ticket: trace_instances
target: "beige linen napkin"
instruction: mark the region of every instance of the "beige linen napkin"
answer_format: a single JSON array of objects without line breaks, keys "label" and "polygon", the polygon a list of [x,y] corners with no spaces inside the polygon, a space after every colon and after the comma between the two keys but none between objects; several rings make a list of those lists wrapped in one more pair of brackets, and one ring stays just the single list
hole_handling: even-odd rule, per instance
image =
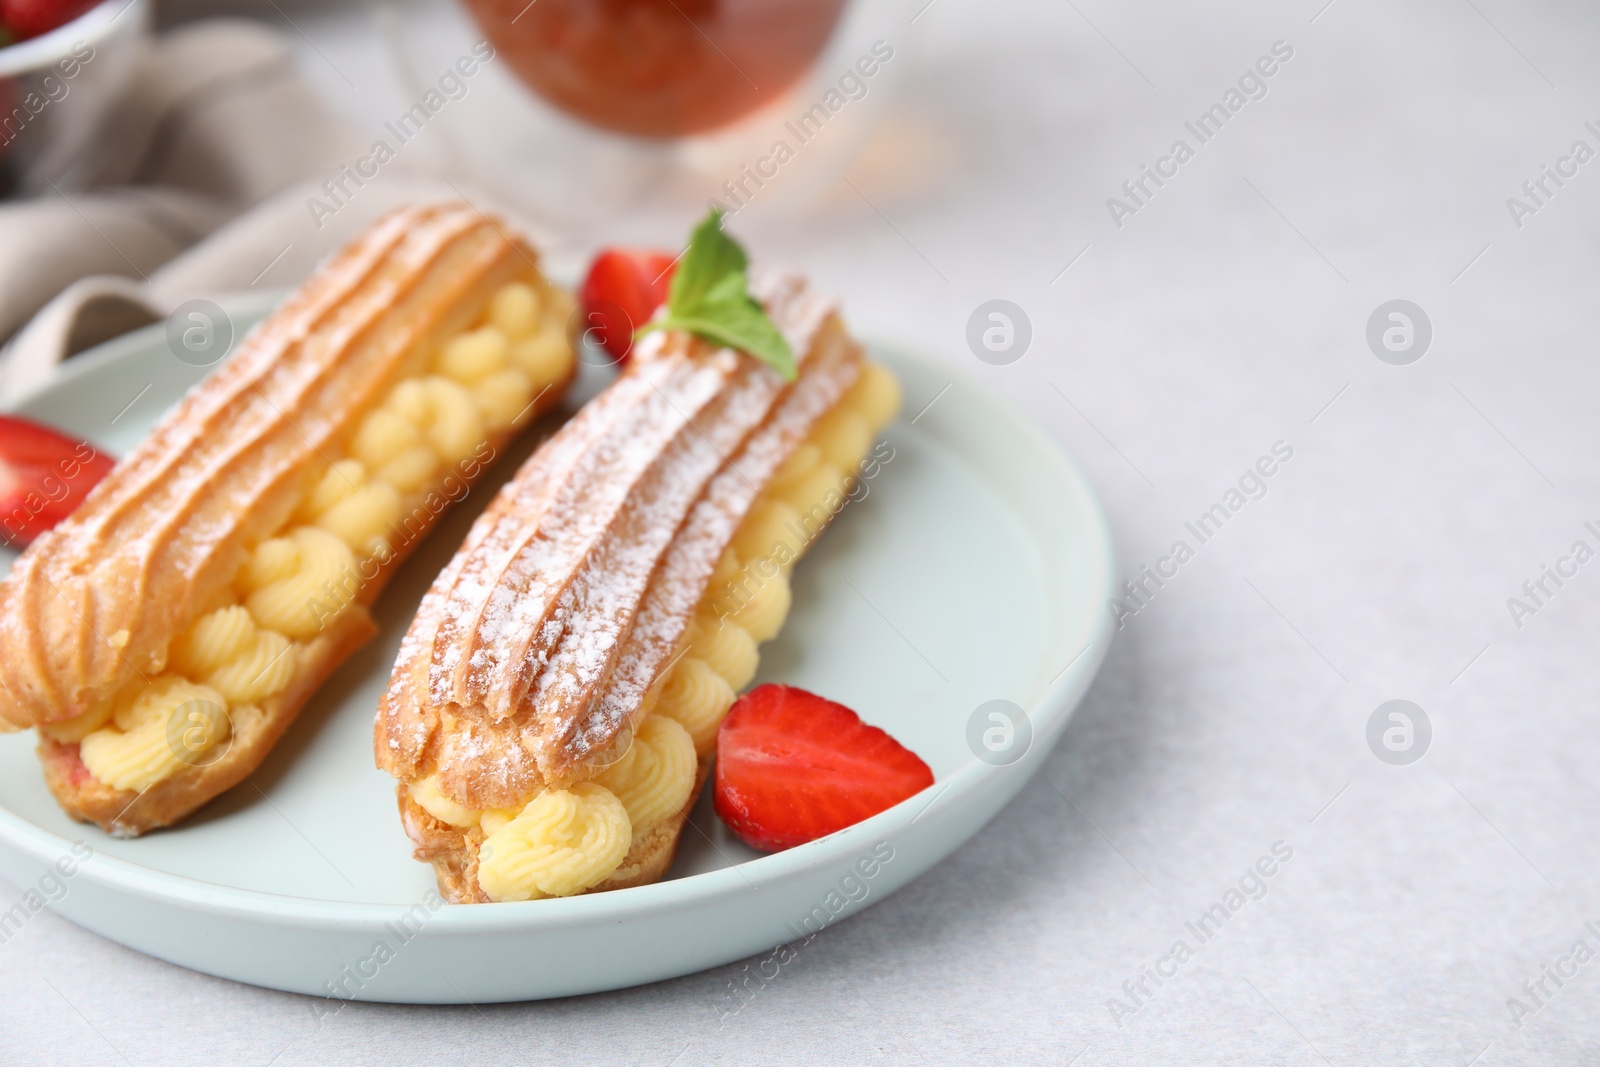
[{"label": "beige linen napkin", "polygon": [[372,219],[400,203],[462,195],[480,202],[463,184],[389,166],[330,217],[314,218],[307,203],[339,165],[359,156],[367,143],[333,116],[297,72],[288,43],[268,28],[247,21],[218,19],[175,30],[153,43],[109,132],[108,163],[83,192],[0,203],[0,339],[10,338],[0,356],[0,397],[13,395],[48,379],[59,360],[136,326],[160,320],[185,300],[292,284]]}]

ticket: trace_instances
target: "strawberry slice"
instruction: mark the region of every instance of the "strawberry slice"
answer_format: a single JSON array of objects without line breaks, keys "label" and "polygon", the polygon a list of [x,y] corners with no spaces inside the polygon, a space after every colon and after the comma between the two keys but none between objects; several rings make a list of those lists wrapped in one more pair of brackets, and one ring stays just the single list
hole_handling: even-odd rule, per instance
[{"label": "strawberry slice", "polygon": [[580,290],[580,298],[586,331],[591,340],[599,344],[621,365],[631,353],[634,331],[647,322],[666,299],[676,259],[671,253],[648,250],[610,248],[601,251],[592,264]]},{"label": "strawberry slice", "polygon": [[94,6],[98,0],[0,0],[0,21],[19,40],[24,40],[53,30],[76,18]]},{"label": "strawberry slice", "polygon": [[751,847],[767,852],[787,849],[856,824],[916,794],[935,782],[929,766],[881,729],[864,723],[853,710],[796,687],[765,683],[736,701],[718,731],[714,807],[733,833]]},{"label": "strawberry slice", "polygon": [[22,548],[70,514],[100,479],[114,466],[115,460],[87,443],[65,435],[49,427],[17,417],[0,415],[0,541],[14,548]]}]

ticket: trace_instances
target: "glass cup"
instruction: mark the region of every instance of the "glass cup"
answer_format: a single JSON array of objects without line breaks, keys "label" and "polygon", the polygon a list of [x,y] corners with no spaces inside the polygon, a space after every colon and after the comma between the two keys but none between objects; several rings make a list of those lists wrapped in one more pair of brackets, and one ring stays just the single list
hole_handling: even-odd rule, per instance
[{"label": "glass cup", "polygon": [[407,158],[467,179],[538,226],[548,251],[620,241],[675,247],[712,200],[750,226],[762,219],[798,220],[840,186],[840,177],[869,144],[887,105],[908,72],[908,0],[467,0],[460,4],[399,0],[376,8],[403,91],[413,100],[444,101],[417,148],[406,147]]},{"label": "glass cup", "polygon": [[642,137],[681,137],[720,128],[760,108],[794,84],[814,64],[837,24],[845,0],[535,0],[466,0],[466,5],[491,42],[522,81],[555,106],[599,128]]}]

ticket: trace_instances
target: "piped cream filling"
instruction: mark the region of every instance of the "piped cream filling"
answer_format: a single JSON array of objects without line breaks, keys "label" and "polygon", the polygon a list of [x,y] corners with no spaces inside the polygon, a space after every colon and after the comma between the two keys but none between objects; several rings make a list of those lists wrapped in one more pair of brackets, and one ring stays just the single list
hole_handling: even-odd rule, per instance
[{"label": "piped cream filling", "polygon": [[789,570],[845,499],[851,479],[872,446],[875,435],[894,418],[902,399],[899,383],[884,367],[868,362],[851,390],[816,425],[757,498],[718,564],[688,632],[685,651],[645,697],[645,711],[627,753],[585,783],[539,791],[519,809],[476,811],[445,797],[431,776],[408,786],[412,800],[442,822],[484,835],[478,853],[478,885],[492,901],[522,900],[578,894],[612,878],[633,846],[683,809],[693,791],[699,760],[714,752],[717,730],[740,691],[750,684],[759,666],[758,644],[778,635],[791,605]]},{"label": "piped cream filling", "polygon": [[79,742],[82,762],[93,777],[115,789],[143,791],[184,768],[212,761],[238,714],[290,688],[307,647],[354,601],[364,581],[418,535],[489,457],[487,439],[526,421],[539,394],[569,375],[575,357],[565,335],[571,299],[538,278],[507,284],[494,294],[479,322],[438,347],[427,370],[398,382],[379,406],[366,414],[282,530],[256,546],[234,579],[232,601],[197,619],[173,645],[164,672],[83,716],[39,728],[42,734],[61,743]]}]

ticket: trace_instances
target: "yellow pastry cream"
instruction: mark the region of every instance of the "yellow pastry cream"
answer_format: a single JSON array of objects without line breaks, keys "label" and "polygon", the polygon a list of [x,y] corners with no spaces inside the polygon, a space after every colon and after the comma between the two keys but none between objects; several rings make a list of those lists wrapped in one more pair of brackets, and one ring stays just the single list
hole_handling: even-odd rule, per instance
[{"label": "yellow pastry cream", "polygon": [[688,631],[686,648],[645,697],[645,713],[625,754],[586,782],[540,791],[518,809],[479,812],[446,798],[431,777],[409,785],[411,799],[440,821],[468,831],[469,841],[482,834],[478,854],[478,886],[493,901],[572,895],[601,885],[616,874],[631,848],[682,810],[694,789],[698,761],[714,752],[717,729],[737,696],[758,670],[758,644],[777,636],[790,608],[789,570],[842,501],[850,481],[871,448],[874,436],[892,420],[900,405],[900,384],[886,368],[868,362],[854,386],[815,426],[756,499],[719,562]]},{"label": "yellow pastry cream", "polygon": [[[355,599],[363,580],[414,539],[489,457],[488,440],[527,419],[540,392],[568,377],[575,357],[565,336],[571,298],[535,279],[507,284],[495,293],[479,322],[437,348],[426,371],[398,382],[380,404],[365,415],[278,533],[255,546],[233,581],[234,600],[198,618],[172,646],[164,672],[84,716],[41,727],[42,734],[61,742],[79,742],[82,763],[96,779],[114,788],[143,791],[185,767],[208,763],[228,738],[233,712],[269,699],[288,688],[296,675],[299,655]],[[539,870],[564,869],[553,859]],[[580,813],[567,823],[589,826]]]}]

